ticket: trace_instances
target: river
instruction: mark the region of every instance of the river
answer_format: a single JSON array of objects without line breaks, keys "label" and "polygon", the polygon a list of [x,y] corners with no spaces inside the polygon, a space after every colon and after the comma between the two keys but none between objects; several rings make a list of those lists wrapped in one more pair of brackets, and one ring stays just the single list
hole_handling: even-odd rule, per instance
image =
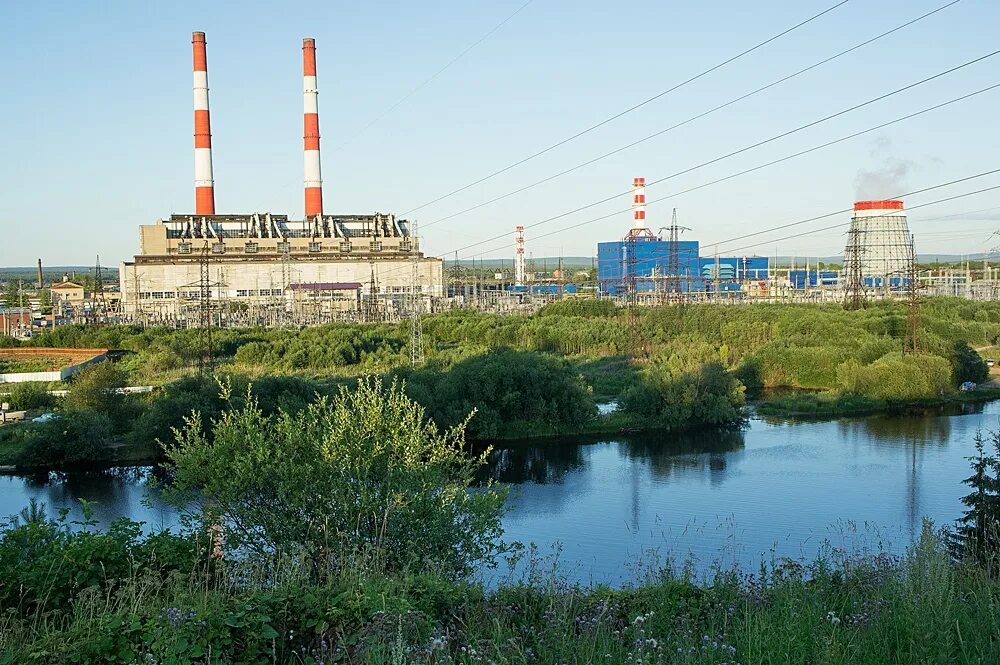
[{"label": "river", "polygon": [[[809,558],[826,546],[902,551],[918,532],[925,517],[945,525],[960,516],[969,462],[976,430],[1000,429],[1000,402],[964,407],[958,412],[900,416],[885,415],[828,420],[752,419],[746,431],[726,433],[706,432],[652,436],[612,436],[586,443],[578,440],[510,445],[494,451],[487,474],[513,490],[504,523],[507,540],[537,544],[539,557],[557,557],[561,573],[576,581],[618,583],[635,577],[646,566],[669,559],[678,564],[688,561],[700,572],[736,564],[748,569],[778,557]],[[177,517],[150,485],[151,469],[120,469],[106,472],[0,476],[0,515],[16,514],[32,497],[45,504],[50,514],[68,507],[71,518],[80,519],[80,498],[93,502],[93,518],[102,526],[123,515],[157,528],[176,526]]]}]

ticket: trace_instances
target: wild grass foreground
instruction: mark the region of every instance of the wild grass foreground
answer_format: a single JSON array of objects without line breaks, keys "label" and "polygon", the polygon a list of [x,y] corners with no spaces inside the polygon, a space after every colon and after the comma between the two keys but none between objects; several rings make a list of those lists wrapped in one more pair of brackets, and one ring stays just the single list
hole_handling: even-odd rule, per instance
[{"label": "wild grass foreground", "polygon": [[977,439],[965,516],[943,536],[928,524],[905,556],[830,553],[807,563],[785,560],[761,567],[760,572],[720,571],[704,580],[665,567],[621,589],[573,585],[529,565],[525,574],[488,587],[477,581],[477,572],[508,564],[514,570],[523,551],[504,543],[501,524],[506,498],[504,487],[474,482],[483,459],[468,456],[462,425],[441,432],[399,385],[368,379],[330,399],[321,399],[300,411],[266,415],[249,396],[208,424],[192,416],[167,449],[170,482],[163,494],[185,513],[186,530],[143,535],[141,525],[123,519],[102,533],[91,522],[67,523],[65,513],[52,521],[34,504],[0,531],[0,663],[163,664],[388,664],[745,663],[1000,663],[1000,538],[1000,435]]},{"label": "wild grass foreground", "polygon": [[[791,561],[753,574],[721,573],[702,583],[666,572],[624,589],[588,588],[563,583],[555,577],[529,578],[491,590],[432,571],[384,573],[378,561],[365,560],[318,577],[310,564],[298,559],[273,559],[255,564],[228,559],[216,560],[194,539],[162,534],[145,539],[136,538],[136,526],[122,523],[107,533],[83,532],[70,537],[55,524],[32,523],[5,532],[2,548],[4,616],[0,623],[0,663],[282,663],[315,665],[337,663],[433,664],[692,663],[1000,663],[998,580],[977,566],[954,566],[942,541],[929,527],[906,555],[817,560],[805,566]],[[18,545],[23,555],[14,567],[12,549]]]}]

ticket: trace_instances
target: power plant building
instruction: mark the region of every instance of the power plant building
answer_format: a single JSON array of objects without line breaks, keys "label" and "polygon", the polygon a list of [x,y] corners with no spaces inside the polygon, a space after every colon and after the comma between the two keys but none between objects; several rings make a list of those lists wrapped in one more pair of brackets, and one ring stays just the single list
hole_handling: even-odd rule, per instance
[{"label": "power plant building", "polygon": [[598,281],[601,294],[607,296],[625,295],[633,289],[640,294],[663,293],[672,289],[686,294],[707,293],[715,290],[731,292],[740,290],[740,285],[749,282],[761,282],[769,279],[770,262],[767,257],[701,257],[699,242],[695,240],[664,239],[648,229],[645,212],[645,178],[638,177],[633,180],[633,225],[624,238],[616,241],[598,243],[597,258]]},{"label": "power plant building", "polygon": [[387,213],[326,215],[323,208],[315,49],[314,39],[303,39],[304,154],[304,186],[305,216],[299,220],[272,213],[217,214],[215,208],[205,35],[193,33],[195,158],[195,211],[191,214],[176,214],[140,228],[140,249],[133,261],[122,263],[120,273],[122,304],[125,316],[180,317],[206,295],[206,263],[208,297],[229,303],[287,305],[308,301],[319,311],[331,315],[358,305],[361,296],[399,302],[413,294],[432,297],[443,295],[442,260],[423,256],[410,223]]}]

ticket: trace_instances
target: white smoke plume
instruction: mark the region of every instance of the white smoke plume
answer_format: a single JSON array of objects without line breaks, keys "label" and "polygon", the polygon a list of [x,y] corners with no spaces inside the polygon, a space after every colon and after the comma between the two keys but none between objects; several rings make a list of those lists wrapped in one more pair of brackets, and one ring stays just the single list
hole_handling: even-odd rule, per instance
[{"label": "white smoke plume", "polygon": [[892,144],[890,139],[884,136],[880,136],[873,139],[871,151],[872,161],[882,161],[882,166],[870,170],[866,169],[859,170],[855,178],[855,194],[856,200],[872,200],[885,199],[897,196],[906,192],[908,188],[907,177],[915,166],[914,162],[894,157],[892,153]]}]

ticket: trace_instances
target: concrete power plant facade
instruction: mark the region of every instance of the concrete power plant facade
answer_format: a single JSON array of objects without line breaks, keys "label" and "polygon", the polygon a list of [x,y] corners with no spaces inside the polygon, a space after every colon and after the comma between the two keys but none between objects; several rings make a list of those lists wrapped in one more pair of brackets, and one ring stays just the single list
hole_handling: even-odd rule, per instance
[{"label": "concrete power plant facade", "polygon": [[[191,319],[208,289],[210,298],[244,311],[257,305],[274,308],[300,301],[304,294],[311,294],[314,310],[328,317],[343,311],[345,303],[360,303],[361,294],[401,306],[410,295],[443,296],[442,260],[424,256],[408,222],[388,213],[324,215],[320,163],[315,40],[303,39],[304,157],[304,187],[305,213],[301,221],[270,213],[216,214],[209,110],[206,42],[204,33],[193,33],[195,160],[195,213],[179,214],[140,227],[140,249],[133,261],[120,264],[120,282],[123,311],[126,317],[168,321],[177,318]],[[334,296],[355,287],[359,298]]]}]

